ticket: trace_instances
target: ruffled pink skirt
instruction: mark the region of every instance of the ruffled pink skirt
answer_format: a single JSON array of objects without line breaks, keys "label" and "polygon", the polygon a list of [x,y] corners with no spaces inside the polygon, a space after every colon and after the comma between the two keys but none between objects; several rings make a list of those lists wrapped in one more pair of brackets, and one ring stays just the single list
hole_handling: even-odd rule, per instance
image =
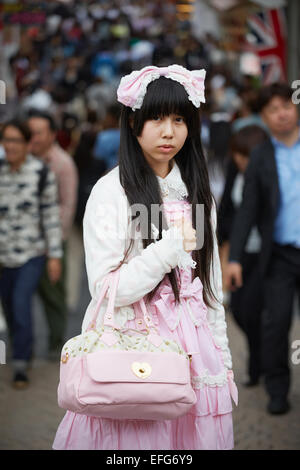
[{"label": "ruffled pink skirt", "polygon": [[233,448],[232,418],[231,413],[215,416],[211,414],[199,417],[189,414],[172,421],[148,421],[100,419],[78,414],[68,411],[62,421],[57,432],[53,446],[57,450],[229,450]]}]

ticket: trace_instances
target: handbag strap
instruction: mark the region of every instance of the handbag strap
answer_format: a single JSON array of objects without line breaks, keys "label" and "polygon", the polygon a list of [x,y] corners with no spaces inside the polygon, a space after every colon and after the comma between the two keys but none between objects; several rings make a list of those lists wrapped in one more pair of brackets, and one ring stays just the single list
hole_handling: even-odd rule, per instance
[{"label": "handbag strap", "polygon": [[[111,272],[104,278],[102,287],[100,292],[98,301],[96,306],[94,315],[89,324],[87,330],[90,330],[95,328],[100,308],[104,298],[110,285],[112,279],[114,288],[110,289],[107,309],[105,315],[112,316],[113,321],[113,313],[116,291],[116,289],[119,276],[119,271]],[[114,326],[113,324],[109,326]]]},{"label": "handbag strap", "polygon": [[[118,326],[114,321],[115,298],[120,274],[120,270],[118,269],[109,273],[105,278],[99,295],[99,299],[96,306],[94,315],[87,329],[88,330],[95,328],[97,319],[99,313],[100,307],[108,289],[109,289],[108,304],[103,320],[103,325],[111,327],[119,330],[124,328]],[[138,331],[147,329],[157,334],[156,328],[153,323],[151,314],[147,310],[144,299],[143,298],[134,303],[134,307],[136,315],[136,324]]]},{"label": "handbag strap", "polygon": [[156,328],[152,320],[152,316],[150,312],[148,311],[145,303],[144,298],[142,298],[134,304],[135,311],[136,315],[136,327],[138,331],[147,329],[151,331],[156,333]]},{"label": "handbag strap", "polygon": [[110,273],[110,278],[111,284],[109,294],[108,304],[106,312],[104,316],[103,323],[104,326],[108,326],[112,327],[116,329],[120,329],[114,322],[114,316],[115,300],[118,283],[120,275],[120,271],[119,269]]}]

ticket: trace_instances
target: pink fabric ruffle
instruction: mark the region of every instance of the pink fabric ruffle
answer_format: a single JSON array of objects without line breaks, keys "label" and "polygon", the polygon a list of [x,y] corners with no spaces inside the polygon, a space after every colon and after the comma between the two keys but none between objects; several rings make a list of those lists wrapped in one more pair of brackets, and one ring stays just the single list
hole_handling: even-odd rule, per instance
[{"label": "pink fabric ruffle", "polygon": [[68,411],[65,416],[57,432],[53,446],[54,450],[164,450],[232,450],[233,446],[232,418],[231,413],[214,416],[210,414],[199,417],[189,413],[175,420],[161,421],[115,420],[95,418],[77,414]]},{"label": "pink fabric ruffle", "polygon": [[228,382],[222,386],[205,386],[200,389],[194,389],[197,397],[197,401],[195,405],[189,411],[190,414],[201,417],[210,414],[214,416],[227,414],[232,412],[232,404],[230,392]]}]

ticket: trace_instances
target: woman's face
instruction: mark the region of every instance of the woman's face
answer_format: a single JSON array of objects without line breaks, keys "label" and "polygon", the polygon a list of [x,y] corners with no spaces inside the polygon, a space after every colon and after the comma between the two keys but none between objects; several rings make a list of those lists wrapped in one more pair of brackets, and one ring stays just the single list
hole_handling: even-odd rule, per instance
[{"label": "woman's face", "polygon": [[180,151],[184,144],[188,134],[188,130],[184,118],[178,115],[172,114],[171,115],[154,118],[145,122],[141,135],[137,137],[137,139],[143,151],[145,157],[149,164],[154,170],[168,165],[169,161]]},{"label": "woman's face", "polygon": [[4,131],[2,139],[2,143],[5,151],[6,156],[6,160],[12,165],[16,165],[20,164],[25,160],[29,145],[26,141],[23,135],[18,128],[12,126],[8,126]]}]

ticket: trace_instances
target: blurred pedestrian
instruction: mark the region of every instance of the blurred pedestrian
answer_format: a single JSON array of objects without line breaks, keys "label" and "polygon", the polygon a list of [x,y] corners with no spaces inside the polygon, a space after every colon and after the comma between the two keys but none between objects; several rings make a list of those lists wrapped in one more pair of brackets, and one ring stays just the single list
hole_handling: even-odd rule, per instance
[{"label": "blurred pedestrian", "polygon": [[120,107],[116,102],[116,104],[109,106],[107,110],[106,116],[103,122],[103,130],[100,131],[97,136],[94,149],[94,156],[96,159],[104,161],[108,170],[112,169],[116,165],[118,161],[118,157],[120,142],[120,132],[119,127],[120,111]]},{"label": "blurred pedestrian", "polygon": [[258,112],[258,92],[253,87],[249,87],[241,90],[239,96],[241,100],[241,104],[236,116],[232,124],[232,128],[233,132],[237,132],[246,126],[255,125],[259,126],[266,129],[266,126],[262,120],[260,115]]},{"label": "blurred pedestrian", "polygon": [[230,122],[226,121],[224,117],[220,116],[220,118],[212,115],[209,125],[209,139],[207,155],[207,165],[211,190],[218,208],[224,190],[225,182],[225,177],[229,160],[229,149],[231,134],[231,127]]},{"label": "blurred pedestrian", "polygon": [[98,180],[105,172],[107,168],[105,161],[94,158],[94,148],[96,140],[101,124],[98,119],[96,111],[89,110],[87,120],[81,127],[80,137],[74,152],[74,161],[77,167],[79,176],[78,193],[78,199],[77,208],[75,216],[75,221],[81,230],[86,204],[92,189]]},{"label": "blurred pedestrian", "polygon": [[[261,343],[260,339],[261,321],[261,314],[263,306],[263,292],[258,270],[258,262],[261,242],[257,227],[253,227],[250,233],[241,258],[241,263],[243,271],[243,286],[230,294],[230,309],[237,323],[245,334],[249,349],[248,368],[249,380],[243,385],[252,386],[258,384],[261,373]],[[244,183],[244,175],[248,165],[250,154],[254,148],[268,138],[268,134],[259,126],[253,125],[244,127],[232,137],[231,144],[232,159],[228,168],[225,187],[218,213],[218,231],[220,247],[220,257],[222,261],[222,272],[226,272],[228,260],[230,234],[236,212],[242,200],[242,194]]]},{"label": "blurred pedestrian", "polygon": [[60,276],[62,251],[61,244],[61,235],[55,176],[42,161],[36,159],[29,152],[31,134],[27,125],[23,122],[14,119],[4,125],[2,133],[2,141],[5,152],[5,157],[0,164],[0,263],[1,267],[0,282],[0,294],[4,312],[12,343],[13,385],[18,388],[25,388],[28,384],[27,368],[33,353],[32,299],[46,263],[47,274],[51,283],[55,283]]},{"label": "blurred pedestrian", "polygon": [[290,387],[289,346],[288,340],[292,317],[294,293],[299,292],[300,278],[300,150],[299,119],[297,107],[291,100],[293,90],[286,84],[273,84],[262,89],[260,95],[260,104],[261,116],[270,131],[270,138],[253,152],[246,173],[243,200],[235,220],[230,241],[230,261],[227,272],[228,285],[234,283],[236,288],[242,286],[242,256],[248,236],[253,225],[257,223],[261,235],[262,243],[260,258],[260,267],[264,282],[265,306],[262,317],[262,356],[266,390],[270,398],[267,409],[270,414],[286,413],[289,409],[288,395]]},{"label": "blurred pedestrian", "polygon": [[60,357],[60,351],[65,339],[65,334],[67,314],[67,295],[66,284],[67,274],[66,270],[67,250],[67,241],[73,221],[76,209],[78,177],[76,167],[72,159],[59,145],[56,141],[56,127],[54,119],[51,115],[41,111],[31,110],[28,121],[32,134],[31,146],[33,154],[47,163],[55,175],[58,186],[58,198],[62,230],[63,244],[62,270],[60,278],[55,284],[51,283],[47,271],[45,271],[39,284],[39,293],[44,306],[50,333],[49,342],[49,358],[55,360]]}]

